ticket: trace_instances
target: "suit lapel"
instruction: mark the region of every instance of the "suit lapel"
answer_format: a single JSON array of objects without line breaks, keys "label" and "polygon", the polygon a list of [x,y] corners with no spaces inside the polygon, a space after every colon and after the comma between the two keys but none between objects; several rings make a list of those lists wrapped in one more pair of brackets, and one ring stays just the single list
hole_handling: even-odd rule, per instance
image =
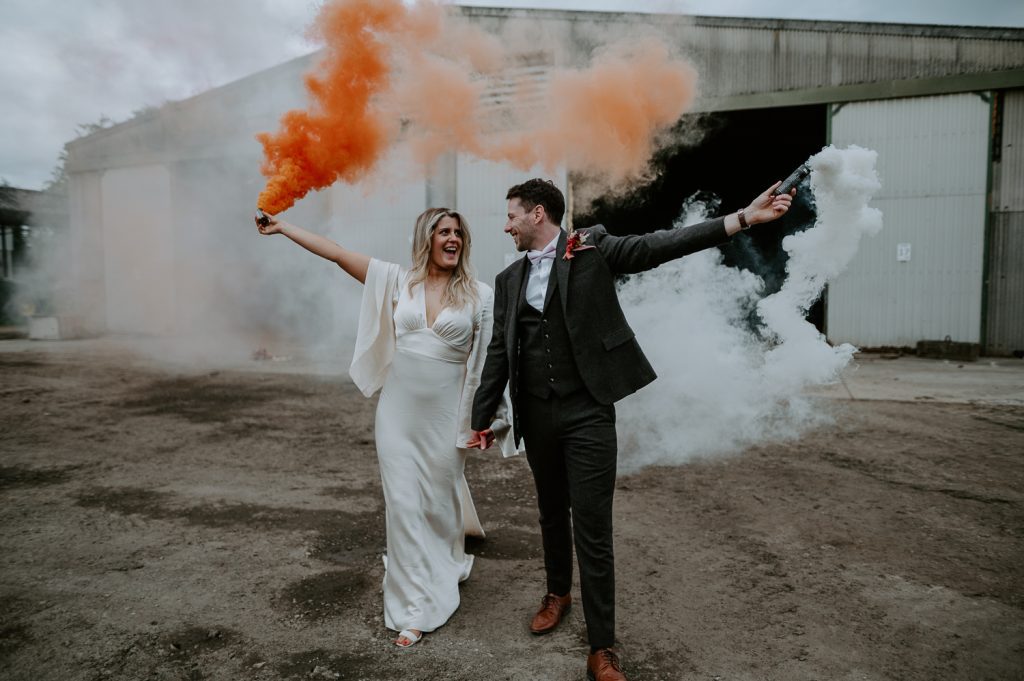
[{"label": "suit lapel", "polygon": [[518,319],[522,306],[525,302],[526,283],[529,264],[528,259],[525,255],[517,266],[511,270],[509,284],[507,292],[508,301],[505,332],[510,351],[517,346],[517,339]]},{"label": "suit lapel", "polygon": [[554,264],[554,273],[558,279],[558,288],[563,310],[563,315],[568,316],[568,312],[567,300],[569,276],[571,260],[564,259],[561,255],[565,253],[567,241],[567,232],[562,229],[558,242]]},{"label": "suit lapel", "polygon": [[553,262],[549,274],[547,286],[543,303],[542,304],[542,311],[546,311],[552,297],[553,292],[556,288],[557,276],[555,269],[555,263]]},{"label": "suit lapel", "polygon": [[517,319],[522,309],[522,306],[526,304],[526,295],[530,265],[528,258],[524,256],[521,261],[520,265],[513,270],[513,279],[509,293],[514,296],[513,300],[514,306],[510,309],[514,310]]}]

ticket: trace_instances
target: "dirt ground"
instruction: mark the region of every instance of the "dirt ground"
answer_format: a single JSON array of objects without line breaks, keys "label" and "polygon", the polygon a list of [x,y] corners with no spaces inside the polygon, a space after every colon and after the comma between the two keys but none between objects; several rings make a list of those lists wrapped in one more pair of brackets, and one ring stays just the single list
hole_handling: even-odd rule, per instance
[{"label": "dirt ground", "polygon": [[[0,679],[172,679],[583,680],[586,648],[581,608],[554,634],[534,639],[525,628],[544,586],[531,479],[525,461],[483,454],[471,458],[467,471],[489,538],[470,545],[478,560],[453,620],[409,651],[396,651],[382,620],[380,592],[384,525],[372,436],[373,401],[362,398],[346,379],[260,371],[173,371],[106,356],[0,350]],[[1024,658],[1024,405],[829,399],[822,401],[835,423],[789,443],[764,445],[724,458],[620,477],[615,509],[619,641],[630,680],[1023,679]]]}]

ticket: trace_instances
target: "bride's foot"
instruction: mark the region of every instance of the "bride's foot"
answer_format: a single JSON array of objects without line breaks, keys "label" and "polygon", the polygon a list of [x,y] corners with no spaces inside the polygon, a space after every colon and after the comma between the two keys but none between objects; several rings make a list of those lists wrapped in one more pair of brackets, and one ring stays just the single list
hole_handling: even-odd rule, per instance
[{"label": "bride's foot", "polygon": [[398,637],[394,642],[397,647],[402,648],[408,648],[419,642],[423,635],[422,631],[415,629],[405,629],[400,632]]}]

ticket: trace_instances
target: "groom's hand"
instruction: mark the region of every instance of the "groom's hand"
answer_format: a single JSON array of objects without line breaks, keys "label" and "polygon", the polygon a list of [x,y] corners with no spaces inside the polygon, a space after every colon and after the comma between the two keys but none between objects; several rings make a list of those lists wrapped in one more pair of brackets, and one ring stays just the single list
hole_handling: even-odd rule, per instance
[{"label": "groom's hand", "polygon": [[746,219],[750,225],[772,221],[784,215],[788,210],[796,193],[795,187],[788,193],[773,196],[772,192],[783,182],[778,181],[756,198],[751,203],[744,211]]},{"label": "groom's hand", "polygon": [[481,431],[473,431],[473,435],[466,444],[467,448],[477,448],[481,450],[486,450],[492,445],[495,439],[495,436],[492,429],[488,429]]}]

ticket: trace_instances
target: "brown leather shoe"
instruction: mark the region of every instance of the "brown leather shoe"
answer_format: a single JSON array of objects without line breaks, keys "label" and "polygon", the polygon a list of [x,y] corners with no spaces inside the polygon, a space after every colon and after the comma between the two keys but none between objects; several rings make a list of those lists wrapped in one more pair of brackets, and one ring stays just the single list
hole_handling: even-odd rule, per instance
[{"label": "brown leather shoe", "polygon": [[628,681],[621,670],[619,659],[617,654],[609,648],[602,648],[588,655],[587,664],[587,677],[589,681]]},{"label": "brown leather shoe", "polygon": [[530,629],[533,634],[537,635],[546,634],[555,629],[571,606],[571,595],[559,596],[549,593],[543,597],[541,606],[531,621]]}]

